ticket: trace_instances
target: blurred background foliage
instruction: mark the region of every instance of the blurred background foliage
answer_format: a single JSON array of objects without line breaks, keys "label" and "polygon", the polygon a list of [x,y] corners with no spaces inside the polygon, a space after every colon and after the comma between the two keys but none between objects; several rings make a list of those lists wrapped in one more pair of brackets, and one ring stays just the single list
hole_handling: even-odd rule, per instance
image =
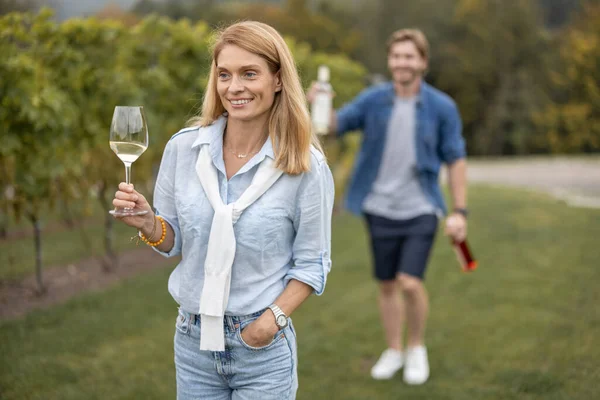
[{"label": "blurred background foliage", "polygon": [[[41,253],[41,221],[46,214],[58,208],[65,211],[64,218],[75,222],[85,215],[89,215],[99,201],[104,211],[109,211],[116,184],[124,178],[123,166],[108,147],[108,129],[115,105],[143,105],[149,121],[151,144],[145,154],[135,163],[132,180],[141,191],[151,198],[153,183],[165,144],[197,110],[203,95],[210,59],[211,28],[204,21],[176,20],[155,14],[133,20],[130,15],[110,17],[116,10],[104,10],[97,18],[69,19],[61,23],[54,21],[50,9],[43,9],[38,13],[10,13],[0,18],[0,77],[0,95],[2,99],[0,122],[3,144],[0,148],[0,201],[2,231],[6,234],[8,224],[24,218],[33,224],[37,252]],[[364,87],[365,68],[341,53],[331,54],[315,51],[307,44],[285,36],[295,56],[306,86],[314,79],[318,65],[327,64],[332,69],[333,84],[339,87],[336,100],[339,104],[346,101]],[[113,218],[106,213],[105,264],[107,268],[116,263],[112,241]],[[41,278],[42,261],[40,256],[38,262],[39,286],[43,289]]]},{"label": "blurred background foliage", "polygon": [[[108,210],[116,184],[124,178],[123,166],[108,148],[108,129],[115,105],[144,105],[149,122],[151,146],[133,167],[133,182],[149,195],[165,143],[197,110],[202,98],[210,56],[210,40],[213,30],[239,20],[255,19],[272,25],[284,35],[294,54],[305,88],[315,79],[318,64],[330,65],[337,108],[367,86],[386,79],[386,40],[390,33],[402,27],[419,27],[429,36],[432,52],[427,80],[452,96],[459,105],[470,155],[513,155],[599,152],[600,141],[600,0],[328,0],[235,1],[219,0],[125,0],[114,2],[82,0],[76,4],[80,9],[89,5],[82,18],[67,18],[70,5],[66,1],[7,0],[0,3],[0,138],[0,233],[5,235],[9,224],[23,217],[30,221],[39,237],[39,220],[50,210],[63,210],[63,217],[76,223],[79,215],[87,214],[93,202]],[[325,143],[336,178],[338,199],[352,165],[354,152],[361,138],[352,134],[342,141]],[[105,245],[109,259],[113,252],[111,240],[112,219],[107,217]]]}]

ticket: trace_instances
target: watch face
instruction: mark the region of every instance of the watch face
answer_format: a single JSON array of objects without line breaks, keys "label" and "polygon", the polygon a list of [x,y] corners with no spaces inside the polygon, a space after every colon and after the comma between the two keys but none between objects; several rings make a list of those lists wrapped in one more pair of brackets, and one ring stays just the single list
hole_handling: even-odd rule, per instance
[{"label": "watch face", "polygon": [[277,322],[278,326],[282,327],[286,327],[287,325],[287,319],[284,315],[280,315],[277,319]]}]

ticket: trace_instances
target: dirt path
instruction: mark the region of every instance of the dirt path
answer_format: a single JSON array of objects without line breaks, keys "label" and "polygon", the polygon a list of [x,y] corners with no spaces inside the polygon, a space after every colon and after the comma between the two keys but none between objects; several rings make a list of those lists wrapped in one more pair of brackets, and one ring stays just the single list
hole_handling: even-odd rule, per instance
[{"label": "dirt path", "polygon": [[[177,261],[173,259],[167,259],[143,246],[120,254],[120,266],[110,273],[104,272],[98,259],[94,258],[86,259],[68,266],[51,267],[44,270],[44,281],[47,287],[47,293],[41,296],[36,294],[35,276],[31,276],[20,281],[0,281],[0,320],[17,318],[34,310],[47,308],[54,305],[63,303],[81,293],[93,291],[100,291],[109,287],[120,281],[149,271],[174,265]],[[165,291],[167,283],[165,281]]]},{"label": "dirt path", "polygon": [[482,183],[496,185],[520,187],[545,192],[563,200],[571,206],[600,208],[600,158],[596,157],[582,158],[565,158],[505,158],[497,160],[470,160],[468,170],[468,183]]}]

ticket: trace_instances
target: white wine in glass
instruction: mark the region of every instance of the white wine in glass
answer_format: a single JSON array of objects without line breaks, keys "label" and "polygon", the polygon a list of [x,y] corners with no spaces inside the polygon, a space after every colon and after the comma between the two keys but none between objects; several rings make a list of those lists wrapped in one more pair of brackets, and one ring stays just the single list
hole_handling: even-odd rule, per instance
[{"label": "white wine in glass", "polygon": [[[110,130],[110,147],[125,165],[126,175],[126,183],[130,185],[131,171],[131,166],[148,147],[148,132],[147,123],[142,106],[129,107],[125,106],[116,106],[114,112]],[[127,208],[118,208],[109,211],[112,215],[119,216],[130,216],[146,214],[149,211]]]}]

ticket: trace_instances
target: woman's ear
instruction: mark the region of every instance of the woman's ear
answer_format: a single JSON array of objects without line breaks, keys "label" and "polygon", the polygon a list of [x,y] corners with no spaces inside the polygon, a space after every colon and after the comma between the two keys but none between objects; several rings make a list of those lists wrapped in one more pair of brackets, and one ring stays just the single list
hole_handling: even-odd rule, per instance
[{"label": "woman's ear", "polygon": [[282,89],[281,70],[280,70],[276,72],[275,76],[276,84],[275,88],[275,92],[280,92]]}]

